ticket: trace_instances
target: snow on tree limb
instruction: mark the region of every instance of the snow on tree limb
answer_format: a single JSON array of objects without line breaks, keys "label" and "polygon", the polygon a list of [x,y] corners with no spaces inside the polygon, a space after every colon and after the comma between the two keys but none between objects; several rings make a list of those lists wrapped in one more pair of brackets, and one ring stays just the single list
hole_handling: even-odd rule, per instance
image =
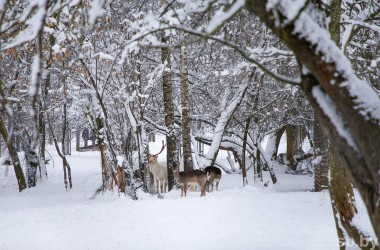
[{"label": "snow on tree limb", "polygon": [[320,86],[314,86],[312,90],[312,93],[322,110],[324,110],[326,115],[328,116],[338,132],[347,142],[351,147],[357,151],[358,151],[358,147],[352,137],[351,133],[347,127],[340,113],[337,109],[332,101],[329,96],[328,96],[321,90]]},{"label": "snow on tree limb", "polygon": [[94,25],[97,18],[103,15],[103,6],[105,2],[105,0],[94,0],[92,3],[92,5],[89,11],[89,21],[90,25]]},{"label": "snow on tree limb", "polygon": [[227,126],[231,117],[236,109],[240,104],[242,100],[247,89],[251,79],[251,75],[249,73],[244,79],[238,90],[233,97],[231,101],[222,112],[219,118],[216,126],[214,130],[213,141],[206,156],[206,158],[202,164],[200,164],[201,167],[206,166],[210,166],[215,160],[216,155],[219,149],[225,129]]},{"label": "snow on tree limb", "polygon": [[[367,117],[369,119],[374,117],[380,125],[380,100],[378,96],[366,82],[359,79],[353,71],[351,64],[336,44],[332,41],[328,32],[317,24],[306,12],[298,13],[298,18],[293,22],[294,26],[292,32],[295,35],[300,39],[305,39],[314,48],[314,52],[320,56],[321,60],[327,63],[331,63],[335,65],[333,75],[336,79],[340,76],[345,79],[340,86],[347,89],[351,97],[356,105],[355,109],[359,110],[362,115]],[[268,1],[267,8],[268,12],[276,13],[280,12],[288,20],[293,20],[295,14],[289,10],[294,9],[298,10],[303,1],[298,1],[282,0],[273,5],[272,1]],[[332,80],[328,83],[332,85],[338,84],[335,80],[331,79]],[[285,22],[280,25],[286,25],[289,23]],[[310,66],[306,65],[310,69]]]},{"label": "snow on tree limb", "polygon": [[[0,51],[8,50],[8,49],[16,47],[26,42],[33,40],[37,36],[38,32],[42,29],[46,15],[47,4],[47,0],[36,0],[30,3],[26,11],[22,14],[25,16],[21,17],[21,21],[24,19],[27,28],[21,32],[14,38],[10,42],[5,44],[5,46],[0,47]],[[37,11],[31,18],[27,19],[30,13],[34,8],[37,8]]]},{"label": "snow on tree limb", "polygon": [[245,3],[245,1],[243,0],[238,0],[233,3],[233,5],[226,11],[228,12],[223,11],[225,10],[225,6],[220,7],[220,8],[215,14],[208,24],[206,28],[206,33],[210,34],[213,33],[227,21],[233,17],[238,12],[241,10]]}]

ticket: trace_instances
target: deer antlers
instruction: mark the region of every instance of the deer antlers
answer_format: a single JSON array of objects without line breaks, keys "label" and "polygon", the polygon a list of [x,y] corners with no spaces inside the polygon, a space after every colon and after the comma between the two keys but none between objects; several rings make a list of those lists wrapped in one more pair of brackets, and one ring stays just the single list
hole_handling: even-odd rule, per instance
[{"label": "deer antlers", "polygon": [[161,152],[162,154],[162,152],[164,149],[166,145],[166,143],[165,145],[163,140],[162,143],[162,147],[159,153],[155,154],[153,154],[151,155],[158,156]]}]

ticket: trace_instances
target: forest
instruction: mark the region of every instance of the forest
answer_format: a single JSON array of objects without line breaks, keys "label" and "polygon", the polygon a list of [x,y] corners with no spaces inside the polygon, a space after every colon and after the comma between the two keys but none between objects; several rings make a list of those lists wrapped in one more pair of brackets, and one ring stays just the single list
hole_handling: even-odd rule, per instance
[{"label": "forest", "polygon": [[[224,237],[213,247],[220,249],[329,249],[339,249],[379,249],[380,223],[380,4],[377,0],[136,0],[0,0],[0,201],[0,217],[7,218],[1,228],[0,244],[7,249],[22,249],[26,246],[36,249],[108,249],[120,248],[169,249],[181,247],[181,237],[174,243],[162,243],[159,237],[144,242],[139,228],[130,231],[129,247],[119,245],[116,235],[128,223],[145,225],[154,236],[163,222],[164,234],[172,235],[170,220],[183,219],[187,224],[192,212],[198,220],[182,227],[190,227],[182,240],[189,243],[184,249],[209,249],[213,246],[206,238],[194,244],[191,227],[206,220],[209,227],[232,228],[237,242],[232,244]],[[58,206],[67,222],[62,221],[62,228],[79,219],[78,226],[72,228],[72,235],[84,233],[86,226],[117,227],[104,235],[98,230],[87,241],[75,240],[69,244],[71,236],[62,232],[63,238],[52,235],[46,243],[22,243],[12,240],[17,232],[32,231],[33,227],[22,229],[22,218],[29,219],[24,203],[33,208],[35,203],[41,204],[39,210],[29,212],[36,217],[43,216],[45,203],[50,207]],[[301,217],[294,221],[295,231],[311,231],[310,226],[322,219],[332,218],[321,227],[322,234],[313,241],[304,239],[299,242],[284,234],[284,240],[266,235],[262,242],[248,241],[251,223],[236,214],[257,213],[254,218],[259,221],[263,216],[277,218],[262,224],[269,232],[279,224],[285,228],[273,231],[286,231],[286,206],[290,203],[295,207],[305,199],[312,199],[310,208],[304,204],[300,209],[309,209],[309,213],[296,212]],[[93,225],[93,220],[69,213],[71,203],[81,202],[78,209],[85,214],[83,206],[91,205],[94,219],[97,213],[114,219]],[[154,216],[144,223],[127,217],[135,213],[139,218],[156,213],[154,205],[165,211],[168,224]],[[234,220],[223,223],[210,218],[226,216],[228,210]],[[196,236],[204,238],[208,227],[202,226]],[[57,217],[46,211],[48,224]],[[183,208],[178,217],[171,217],[179,208]],[[95,243],[102,236],[107,243]],[[321,238],[326,239],[325,245],[318,245]],[[201,212],[200,207],[210,213],[211,217]],[[247,227],[238,228],[241,219]],[[37,220],[35,225],[48,226]],[[358,218],[367,222],[360,226]]]}]

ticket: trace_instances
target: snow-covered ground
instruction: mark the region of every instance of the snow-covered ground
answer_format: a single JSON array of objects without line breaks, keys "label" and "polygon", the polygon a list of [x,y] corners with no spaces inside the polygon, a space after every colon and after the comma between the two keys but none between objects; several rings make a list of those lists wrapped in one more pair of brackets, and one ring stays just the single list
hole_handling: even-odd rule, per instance
[{"label": "snow-covered ground", "polygon": [[[249,185],[243,188],[241,175],[224,175],[219,185],[220,191],[209,193],[201,198],[199,192],[190,192],[186,198],[180,198],[180,190],[174,190],[164,195],[164,200],[148,194],[139,193],[140,200],[134,201],[122,195],[107,193],[90,199],[101,182],[100,160],[98,152],[73,152],[68,158],[72,169],[73,189],[66,191],[64,187],[62,164],[52,146],[48,148],[54,160],[48,166],[49,179],[43,183],[19,193],[12,168],[6,173],[6,166],[0,166],[0,249],[5,250],[57,250],[61,249],[80,250],[132,249],[259,249],[338,249],[338,241],[328,192],[309,192],[313,185],[313,178],[308,176],[298,176],[285,174],[283,169],[275,169],[279,183],[273,186],[264,187],[262,183],[253,183],[253,174],[249,172]],[[369,225],[368,218],[365,213],[360,224]],[[150,147],[159,150],[160,140]],[[160,157],[164,159],[164,152]]]}]

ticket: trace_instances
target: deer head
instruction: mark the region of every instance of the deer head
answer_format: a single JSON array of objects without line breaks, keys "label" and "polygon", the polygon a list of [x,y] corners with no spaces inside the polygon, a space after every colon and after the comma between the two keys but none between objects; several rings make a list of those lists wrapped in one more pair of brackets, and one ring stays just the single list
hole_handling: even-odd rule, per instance
[{"label": "deer head", "polygon": [[152,163],[156,163],[157,161],[158,156],[164,149],[166,145],[166,143],[165,145],[163,140],[162,142],[162,147],[159,153],[155,154],[149,154],[149,161],[150,165]]},{"label": "deer head", "polygon": [[179,172],[180,171],[179,164],[177,162],[173,162],[175,163],[170,164],[170,168],[171,168],[173,172]]}]

